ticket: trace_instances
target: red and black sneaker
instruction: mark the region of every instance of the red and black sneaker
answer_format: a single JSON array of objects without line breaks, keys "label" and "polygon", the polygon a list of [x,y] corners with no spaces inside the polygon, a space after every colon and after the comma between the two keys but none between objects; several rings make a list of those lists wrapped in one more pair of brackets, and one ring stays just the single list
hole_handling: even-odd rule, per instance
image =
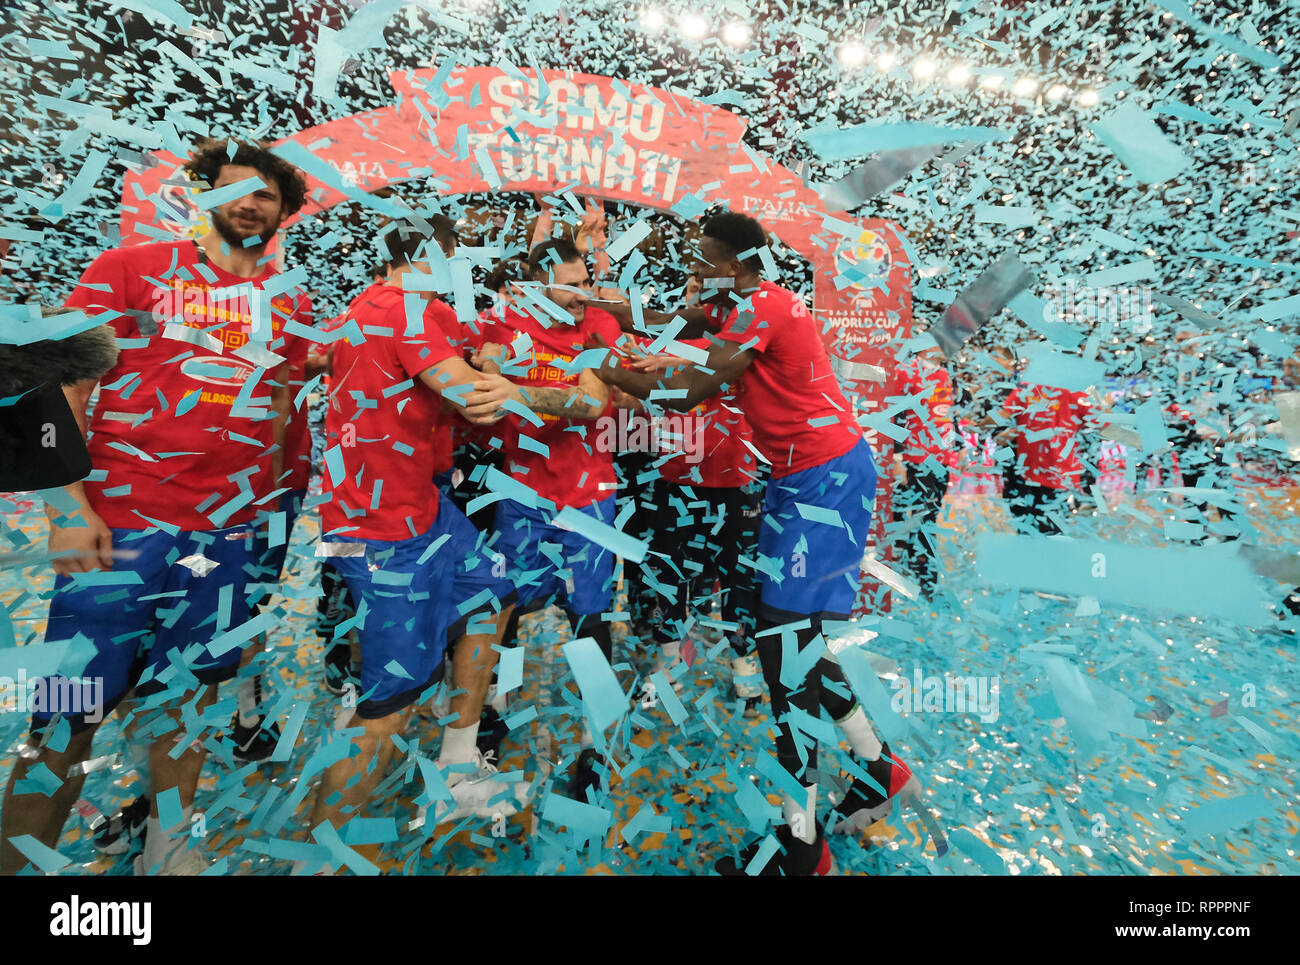
[{"label": "red and black sneaker", "polygon": [[[834,873],[834,864],[822,826],[818,823],[816,838],[812,843],[806,843],[792,834],[788,825],[778,826],[776,836],[780,846],[758,873],[759,876],[826,876]],[[765,839],[759,837],[746,846],[737,857],[729,856],[715,862],[715,870],[722,876],[741,876],[746,874],[746,870]]]},{"label": "red and black sneaker", "polygon": [[877,760],[866,762],[853,758],[864,765],[868,775],[888,792],[884,794],[860,778],[856,778],[844,798],[835,808],[842,818],[835,828],[846,833],[862,830],[884,818],[892,811],[894,799],[899,797],[902,803],[920,798],[921,784],[902,759],[892,754],[887,743],[883,743],[881,756]]}]

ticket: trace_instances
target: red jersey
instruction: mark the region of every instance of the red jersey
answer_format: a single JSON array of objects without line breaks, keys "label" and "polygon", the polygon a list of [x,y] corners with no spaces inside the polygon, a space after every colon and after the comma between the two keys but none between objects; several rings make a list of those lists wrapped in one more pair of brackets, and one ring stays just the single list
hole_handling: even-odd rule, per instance
[{"label": "red jersey", "polygon": [[[511,414],[508,418],[513,430],[507,434],[505,449],[509,474],[558,507],[584,507],[614,494],[617,487],[610,447],[597,445],[598,427],[594,421],[539,414],[540,426]],[[616,343],[622,332],[616,320],[604,311],[588,305],[583,323],[568,326],[550,321],[549,327],[512,307],[506,310],[503,322],[493,321],[485,325],[484,340],[514,347],[507,350],[507,364],[502,370],[521,386],[577,387],[580,371],[567,372],[563,367],[582,353],[586,338],[599,333],[610,346]],[[608,404],[602,418],[613,415],[613,406]],[[522,377],[514,373],[524,366],[528,369]],[[522,336],[532,341],[526,348]]]},{"label": "red jersey", "polygon": [[894,396],[921,396],[920,405],[926,415],[920,415],[913,409],[907,410],[905,423],[910,435],[901,445],[902,460],[909,463],[920,464],[932,457],[942,466],[953,470],[958,464],[957,437],[951,414],[953,399],[952,383],[946,369],[925,356],[917,355],[905,362],[895,371],[893,384],[886,394]]},{"label": "red jersey", "polygon": [[437,490],[431,485],[437,457],[433,427],[444,420],[442,397],[419,380],[420,373],[457,354],[441,331],[432,303],[423,313],[423,332],[408,336],[403,289],[377,282],[359,296],[348,309],[348,317],[355,321],[366,339],[358,345],[345,338],[335,344],[332,385],[326,421],[327,447],[323,480],[331,499],[321,506],[321,531],[366,539],[400,541],[425,533],[437,518]]},{"label": "red jersey", "polygon": [[[304,356],[306,328],[310,323],[310,299],[296,288],[277,289],[277,273],[271,268],[252,280],[233,275],[212,264],[193,241],[124,247],[103,253],[87,268],[66,304],[97,316],[115,330],[121,351],[116,366],[101,378],[99,396],[90,424],[89,453],[98,480],[83,483],[90,505],[110,528],[145,529],[159,521],[190,532],[219,529],[251,521],[258,509],[254,502],[285,483],[269,479],[274,424],[270,407],[274,369]],[[264,294],[250,302],[249,289],[273,291],[267,305]],[[271,336],[265,344],[249,342],[259,330]]]},{"label": "red jersey", "polygon": [[1078,451],[1078,434],[1092,409],[1084,393],[1053,387],[1020,385],[1008,396],[1005,406],[1021,430],[1017,440],[1017,462],[1023,461],[1022,477],[1026,482],[1055,489],[1077,489],[1082,478],[1083,466]]},{"label": "red jersey", "polygon": [[[747,421],[730,393],[718,393],[684,413],[668,412],[661,419],[658,434],[660,452],[681,452],[658,465],[660,475],[668,482],[716,488],[741,488],[756,478],[757,458],[746,443],[752,442],[752,433]],[[711,343],[707,339],[687,340],[683,344],[707,350]]]},{"label": "red jersey", "polygon": [[[461,417],[445,412],[449,417],[438,421],[434,426],[435,452],[434,475],[440,475],[453,467],[453,452],[463,435],[460,431],[461,426],[469,427],[471,424]],[[430,298],[426,312],[426,318],[432,318],[458,357],[464,357],[465,332],[453,309],[439,298]]]},{"label": "red jersey", "polygon": [[742,309],[732,309],[718,336],[758,353],[735,386],[735,400],[751,426],[754,444],[772,466],[772,477],[779,478],[816,466],[849,452],[863,436],[836,379],[818,326],[797,294],[765,280]]},{"label": "red jersey", "polygon": [[290,404],[289,419],[286,430],[284,461],[284,475],[280,485],[290,490],[304,490],[308,488],[311,466],[311,441],[309,429],[309,416],[306,397],[299,406],[296,399],[306,383],[306,362],[310,344],[306,338],[294,339],[295,350],[289,358],[290,366]]}]

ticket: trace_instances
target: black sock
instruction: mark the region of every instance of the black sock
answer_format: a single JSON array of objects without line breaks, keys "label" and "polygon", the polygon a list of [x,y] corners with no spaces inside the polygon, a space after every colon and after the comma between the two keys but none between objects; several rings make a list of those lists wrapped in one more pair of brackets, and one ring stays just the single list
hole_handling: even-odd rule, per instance
[{"label": "black sock", "polygon": [[580,615],[569,613],[568,615],[574,638],[589,637],[594,638],[606,660],[612,667],[612,637],[609,623],[603,620],[601,614]]},{"label": "black sock", "polygon": [[[815,667],[796,690],[791,690],[781,682],[782,650],[783,632],[763,633],[780,625],[760,619],[759,634],[756,639],[757,650],[764,678],[769,690],[773,718],[777,723],[777,753],[779,763],[804,786],[816,782],[806,771],[816,771],[817,753],[815,744],[805,750],[806,764],[801,760],[797,738],[789,724],[780,722],[792,706],[812,716],[818,715],[821,695],[821,675]],[[819,627],[810,627],[794,632],[800,651],[819,634]]]}]

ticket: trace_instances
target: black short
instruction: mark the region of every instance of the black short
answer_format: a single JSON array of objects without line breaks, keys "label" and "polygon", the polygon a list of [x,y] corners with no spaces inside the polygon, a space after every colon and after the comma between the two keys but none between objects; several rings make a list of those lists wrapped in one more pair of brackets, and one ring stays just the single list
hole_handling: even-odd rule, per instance
[{"label": "black short", "polygon": [[737,624],[752,635],[756,618],[757,584],[755,572],[762,496],[761,486],[718,488],[676,484],[661,479],[657,486],[656,517],[649,548],[655,555],[648,560],[656,582],[656,618],[653,622],[656,640],[663,643],[682,639],[690,609],[707,606],[716,579],[722,587],[722,620]]}]

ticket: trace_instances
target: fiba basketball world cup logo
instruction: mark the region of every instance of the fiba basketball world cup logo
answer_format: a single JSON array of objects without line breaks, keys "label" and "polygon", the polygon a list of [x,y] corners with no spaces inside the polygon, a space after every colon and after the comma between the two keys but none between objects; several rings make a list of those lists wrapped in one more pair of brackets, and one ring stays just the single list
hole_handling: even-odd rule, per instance
[{"label": "fiba basketball world cup logo", "polygon": [[864,314],[871,311],[875,304],[880,290],[887,289],[893,261],[888,241],[882,234],[866,229],[862,233],[856,245],[847,244],[837,254],[837,266],[841,275],[852,282],[853,288],[851,294],[854,310]]},{"label": "fiba basketball world cup logo", "polygon": [[889,310],[890,276],[896,264],[886,235],[864,228],[856,244],[848,242],[836,254],[836,267],[839,275],[834,285],[840,290],[838,307],[829,313],[834,332],[829,348],[833,370],[842,378],[853,382],[883,382],[884,372],[877,366],[865,363],[863,352],[870,346],[886,343],[897,324],[897,312]]}]

